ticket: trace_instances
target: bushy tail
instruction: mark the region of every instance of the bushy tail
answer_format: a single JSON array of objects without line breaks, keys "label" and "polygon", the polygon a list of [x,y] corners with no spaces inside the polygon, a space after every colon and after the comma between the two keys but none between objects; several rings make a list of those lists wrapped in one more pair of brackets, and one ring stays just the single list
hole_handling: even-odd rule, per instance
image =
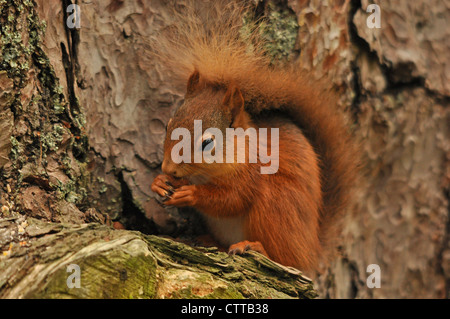
[{"label": "bushy tail", "polygon": [[280,110],[287,113],[303,131],[319,155],[321,166],[322,188],[324,197],[321,218],[320,238],[323,245],[328,246],[333,240],[338,221],[349,201],[350,189],[355,182],[358,161],[354,145],[344,116],[338,109],[335,96],[321,85],[313,82],[308,74],[293,67],[274,67],[264,49],[265,45],[256,24],[246,22],[251,14],[251,6],[244,5],[242,1],[216,1],[202,2],[202,8],[196,8],[196,0],[185,6],[174,7],[170,15],[173,19],[173,23],[163,28],[154,39],[150,41],[150,47],[155,57],[162,61],[172,76],[171,82],[184,86],[190,74],[197,69],[205,80],[215,83],[225,85],[233,83],[239,86],[245,98],[247,111],[251,114],[256,114],[269,109]]}]

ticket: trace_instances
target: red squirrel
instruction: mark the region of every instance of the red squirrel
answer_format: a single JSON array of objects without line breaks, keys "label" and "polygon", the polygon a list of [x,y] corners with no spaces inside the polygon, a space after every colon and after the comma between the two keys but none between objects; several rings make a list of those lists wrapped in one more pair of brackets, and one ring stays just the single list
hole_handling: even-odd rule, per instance
[{"label": "red squirrel", "polygon": [[[336,96],[309,79],[308,75],[291,67],[274,67],[267,55],[262,52],[262,42],[254,31],[251,40],[253,44],[249,50],[248,39],[240,40],[239,27],[230,27],[232,22],[238,26],[244,10],[239,8],[227,13],[226,18],[194,27],[198,20],[185,18],[184,25],[171,30],[177,34],[176,41],[160,41],[168,66],[186,76],[189,72],[184,103],[169,121],[164,146],[163,174],[156,177],[151,186],[152,191],[165,198],[164,204],[177,207],[193,207],[205,217],[211,235],[222,245],[229,247],[229,252],[241,254],[248,249],[259,251],[275,261],[304,270],[314,270],[324,255],[326,249],[335,238],[334,228],[349,201],[349,190],[355,180],[357,168],[355,148],[344,117],[338,110]],[[178,128],[186,128],[194,137],[194,120],[202,120],[203,132],[208,128],[217,128],[225,135],[227,128],[279,129],[277,171],[272,174],[262,174],[260,157],[255,164],[249,161],[249,142],[247,138],[245,163],[208,163],[204,160],[198,163],[178,163],[172,157],[172,150],[179,140],[171,140],[172,132]],[[209,149],[215,152],[218,146],[216,136],[201,136],[201,141],[191,140],[190,151]],[[269,150],[274,146],[267,142]]]}]

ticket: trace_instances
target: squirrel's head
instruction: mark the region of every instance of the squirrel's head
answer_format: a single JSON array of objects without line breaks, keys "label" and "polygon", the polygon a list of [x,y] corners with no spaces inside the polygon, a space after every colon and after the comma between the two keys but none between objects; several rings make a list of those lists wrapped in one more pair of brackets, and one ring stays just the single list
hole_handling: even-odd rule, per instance
[{"label": "squirrel's head", "polygon": [[[226,164],[225,156],[226,142],[226,129],[241,127],[246,129],[250,122],[250,118],[244,109],[244,98],[239,88],[233,84],[226,86],[212,83],[202,78],[198,71],[194,71],[188,80],[186,96],[183,104],[169,121],[164,147],[164,160],[162,164],[163,172],[176,178],[187,178],[197,176],[211,177],[223,174],[234,166]],[[221,162],[216,159],[222,158]]]}]

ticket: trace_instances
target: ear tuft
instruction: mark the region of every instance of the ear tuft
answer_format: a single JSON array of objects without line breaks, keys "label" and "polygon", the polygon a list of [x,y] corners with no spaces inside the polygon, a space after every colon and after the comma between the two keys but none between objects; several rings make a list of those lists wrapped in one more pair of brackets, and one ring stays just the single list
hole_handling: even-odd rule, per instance
[{"label": "ear tuft", "polygon": [[200,80],[200,73],[196,70],[195,70],[188,79],[186,96],[191,95],[198,89]]},{"label": "ear tuft", "polygon": [[242,113],[244,109],[244,98],[240,90],[236,85],[232,84],[233,85],[230,85],[227,91],[223,100],[223,105],[228,108],[231,112],[232,114],[232,118],[235,119],[238,115]]}]

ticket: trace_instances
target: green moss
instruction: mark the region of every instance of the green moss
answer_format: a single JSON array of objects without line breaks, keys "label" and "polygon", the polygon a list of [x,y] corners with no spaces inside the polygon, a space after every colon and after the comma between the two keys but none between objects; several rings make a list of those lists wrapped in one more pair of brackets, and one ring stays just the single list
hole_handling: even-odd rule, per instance
[{"label": "green moss", "polygon": [[48,283],[45,288],[35,295],[31,294],[26,298],[48,298],[46,299],[73,298],[106,299],[148,299],[155,298],[156,294],[155,269],[155,262],[150,255],[140,254],[136,256],[131,256],[119,249],[103,253],[90,256],[82,260],[72,262],[80,267],[80,288],[69,288],[67,284],[67,278],[72,274],[67,272],[67,265],[60,266],[58,271],[50,278]]},{"label": "green moss", "polygon": [[103,183],[99,191],[99,194],[103,194],[107,192],[108,189],[106,185],[104,184]]},{"label": "green moss", "polygon": [[[0,7],[0,18],[2,21],[2,27],[0,31],[2,50],[2,54],[0,57],[0,70],[6,70],[10,78],[14,80],[16,87],[23,88],[26,83],[26,75],[30,68],[29,62],[32,54],[36,48],[36,43],[40,42],[39,34],[35,29],[42,29],[42,26],[36,24],[32,14],[34,5],[29,1],[6,1]],[[18,22],[22,14],[26,9],[29,13],[27,20],[32,26],[33,31],[29,33],[29,38],[25,46],[22,37],[22,33],[27,31],[20,29]]]},{"label": "green moss", "polygon": [[50,131],[42,135],[41,136],[40,141],[41,139],[42,150],[45,156],[48,152],[53,152],[58,150],[58,146],[63,139],[62,135],[66,132],[64,128],[61,124],[57,123],[53,125],[53,130]]},{"label": "green moss", "polygon": [[296,15],[287,9],[282,8],[271,0],[268,5],[268,13],[265,20],[260,26],[262,31],[263,37],[267,42],[266,47],[267,52],[269,53],[273,60],[280,60],[287,59],[294,50],[299,28]]},{"label": "green moss", "polygon": [[11,150],[11,157],[14,161],[15,160],[20,156],[23,151],[21,147],[21,145],[18,141],[13,135],[10,139],[12,147]]},{"label": "green moss", "polygon": [[56,190],[57,198],[61,200],[65,200],[70,203],[73,203],[77,205],[83,204],[87,197],[87,191],[85,187],[80,186],[80,184],[75,181],[71,179],[67,183],[63,183],[59,181],[56,185],[51,183],[51,186]]},{"label": "green moss", "polygon": [[[14,87],[7,101],[7,105],[13,112],[15,118],[20,118],[29,126],[28,135],[22,136],[15,136],[11,138],[12,147],[10,157],[13,166],[16,170],[15,180],[18,184],[13,189],[19,189],[23,177],[20,172],[24,165],[29,163],[37,167],[46,168],[48,157],[51,153],[61,165],[60,168],[71,180],[64,184],[52,185],[56,191],[58,197],[81,206],[86,201],[86,188],[88,181],[88,173],[85,162],[88,145],[86,136],[82,135],[86,122],[85,115],[77,108],[69,115],[68,102],[64,94],[64,90],[44,49],[42,41],[46,28],[46,21],[41,21],[35,8],[35,2],[26,0],[0,0],[0,45],[2,49],[0,53],[0,72],[4,72],[12,80]],[[22,105],[23,98],[21,91],[30,81],[29,76],[34,76],[34,81],[39,82],[39,90],[35,90],[28,105]],[[61,150],[61,143],[66,137],[70,138]],[[29,72],[31,68],[34,72]]]},{"label": "green moss", "polygon": [[276,63],[288,59],[294,50],[299,28],[299,27],[295,13],[287,9],[274,1],[270,1],[267,5],[266,11],[264,17],[256,22],[254,17],[250,15],[244,16],[243,26],[241,30],[241,35],[244,41],[251,46],[251,39],[250,35],[256,29],[260,36],[265,42],[264,49],[271,58],[273,63]]}]

